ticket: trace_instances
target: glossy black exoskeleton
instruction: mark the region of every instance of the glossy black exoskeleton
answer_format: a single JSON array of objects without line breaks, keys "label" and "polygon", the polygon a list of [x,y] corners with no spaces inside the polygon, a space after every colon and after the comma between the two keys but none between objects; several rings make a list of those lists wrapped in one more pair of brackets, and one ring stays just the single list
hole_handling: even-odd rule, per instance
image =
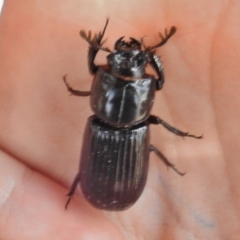
[{"label": "glossy black exoskeleton", "polygon": [[[140,196],[144,188],[147,179],[149,156],[149,152],[152,151],[169,167],[176,171],[179,175],[184,175],[175,168],[164,156],[160,151],[150,144],[149,135],[149,124],[162,124],[166,129],[179,136],[186,137],[201,138],[201,136],[195,136],[185,132],[180,131],[169,125],[160,118],[150,114],[154,99],[155,91],[161,89],[164,82],[163,67],[161,61],[155,54],[155,49],[165,44],[172,35],[176,32],[176,28],[172,27],[169,32],[166,29],[164,36],[160,34],[161,41],[157,44],[151,47],[146,47],[142,41],[131,38],[129,42],[124,41],[122,37],[117,40],[115,44],[115,49],[113,52],[103,46],[103,37],[109,20],[107,20],[103,31],[91,37],[91,32],[80,31],[80,36],[89,43],[88,60],[89,70],[94,76],[90,93],[76,90],[70,87],[66,81],[66,76],[63,78],[68,90],[72,95],[81,96],[90,96],[90,102],[94,115],[89,117],[85,130],[79,171],[74,180],[70,191],[68,194],[69,198],[66,204],[67,207],[79,182],[86,199],[94,206],[100,209],[109,210],[125,210],[135,203]],[[110,53],[107,57],[108,64],[104,66],[97,66],[93,63],[99,49]],[[157,78],[144,72],[147,64],[150,64],[156,73]]]}]

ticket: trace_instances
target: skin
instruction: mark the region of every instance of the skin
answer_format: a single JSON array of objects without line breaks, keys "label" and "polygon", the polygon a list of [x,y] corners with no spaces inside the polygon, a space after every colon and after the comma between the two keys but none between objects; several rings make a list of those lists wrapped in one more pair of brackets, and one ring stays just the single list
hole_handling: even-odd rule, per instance
[{"label": "skin", "polygon": [[[240,89],[239,79],[240,75],[239,60],[240,55],[239,26],[240,3],[219,1],[146,1],[97,1],[64,1],[50,0],[20,1],[6,0],[0,17],[0,150],[0,238],[5,240],[80,239],[107,239],[196,240],[232,240],[239,239],[240,188],[239,143],[240,99],[239,95]],[[83,91],[90,89],[92,78],[87,69],[87,43],[77,35],[80,29],[96,31],[100,31],[104,25],[106,17],[111,18],[105,37],[109,40],[104,44],[111,49],[115,40],[121,36],[140,38],[146,35],[145,42],[150,46],[159,41],[158,32],[175,25],[178,30],[165,46],[157,50],[164,63],[166,81],[162,90],[156,93],[156,98],[152,112],[180,130],[189,131],[194,134],[204,134],[203,140],[187,139],[183,140],[159,126],[151,126],[151,141],[180,170],[188,173],[182,177],[169,169],[152,153],[150,157],[149,175],[146,187],[138,202],[128,210],[121,212],[111,212],[101,211],[90,206],[82,196],[79,187],[67,211],[63,210],[69,188],[78,169],[80,149],[83,141],[82,137],[86,120],[92,113],[89,106],[89,98],[70,97],[62,80],[63,75],[68,74],[68,81],[73,87]],[[100,53],[96,63],[106,63],[105,54]]]}]

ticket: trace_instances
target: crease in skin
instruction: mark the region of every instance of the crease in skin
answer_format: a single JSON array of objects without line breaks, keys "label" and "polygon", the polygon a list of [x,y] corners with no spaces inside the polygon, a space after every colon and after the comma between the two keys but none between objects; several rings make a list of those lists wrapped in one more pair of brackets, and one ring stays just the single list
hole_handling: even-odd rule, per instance
[{"label": "crease in skin", "polygon": [[[37,173],[41,175],[44,178],[46,178],[56,183],[62,187],[64,188],[68,188],[68,186],[66,185],[58,179],[53,176],[49,175],[48,173],[43,171],[43,169],[38,169],[37,166],[31,165],[29,164],[18,156],[9,151],[5,149],[1,146],[0,149],[0,159],[2,154],[5,155],[13,161],[22,166],[24,170],[24,171],[18,179],[23,179],[24,177],[27,173],[27,171],[29,171],[33,173]],[[11,188],[12,187],[11,191],[13,191],[16,184],[15,182],[15,185],[13,180]],[[0,208],[1,206],[1,190],[0,192]],[[11,192],[9,192],[8,199],[11,193]],[[0,184],[1,182],[1,177],[0,178]],[[17,183],[20,184],[20,182]],[[6,198],[5,202],[7,200]],[[1,175],[2,177],[2,174],[0,174]]]},{"label": "crease in skin", "polygon": [[0,209],[2,208],[5,203],[6,203],[10,196],[13,190],[15,185],[16,185],[14,179],[10,177],[7,178],[3,175],[1,175],[0,178],[1,187],[0,194]]},{"label": "crease in skin", "polygon": [[[228,154],[224,151],[225,147],[220,133],[221,131],[221,124],[216,121],[217,118],[217,113],[215,113],[216,106],[215,102],[216,98],[216,92],[214,95],[214,88],[217,81],[215,78],[219,76],[219,72],[214,71],[220,63],[212,61],[210,68],[210,82],[209,86],[210,92],[210,98],[211,100],[214,118],[214,123],[216,127],[216,141],[218,141],[219,147],[219,154],[224,157],[221,158],[225,159],[223,158],[228,159]],[[223,38],[223,40],[227,33],[222,30],[226,22],[229,22],[229,16],[231,16],[230,12],[232,11],[233,7],[233,1],[229,1],[222,11],[219,15],[215,30],[212,36],[211,49],[210,58],[212,59],[216,58],[216,51],[215,40],[219,39],[219,36]],[[228,212],[232,212],[235,216],[234,217],[239,220],[239,216],[236,211],[239,207],[237,202],[234,198],[234,194],[235,190],[234,183],[231,183],[231,175],[229,170],[228,161],[222,161],[222,166],[223,164],[222,170],[226,179],[225,184],[225,189],[228,189],[229,194],[228,195],[230,199],[228,206],[229,208]],[[219,232],[219,236],[224,236],[224,231],[223,229]],[[220,79],[220,84],[224,83]],[[238,228],[236,231],[239,231],[239,225]]]},{"label": "crease in skin", "polygon": [[[210,61],[210,65],[209,78],[210,79],[209,84],[209,88],[210,94],[209,94],[211,102],[212,110],[212,118],[216,127],[216,133],[215,131],[216,136],[215,140],[219,142],[218,143],[219,147],[218,148],[220,157],[225,155],[223,149],[221,141],[221,138],[219,134],[220,130],[220,128],[216,119],[217,119],[216,112],[215,114],[214,97],[214,86],[213,81],[210,80],[213,79],[214,79],[215,74],[213,70],[214,70],[214,65],[216,64],[212,61]],[[214,59],[214,54],[216,50],[215,51],[214,45],[215,39],[217,39],[222,28],[221,23],[220,25],[221,19],[224,19],[224,16],[227,14],[231,1],[230,1],[225,9],[225,10],[220,13],[222,14],[219,14],[219,21],[216,22],[216,27],[214,28],[215,30],[212,35],[212,38],[210,50],[211,50],[210,55],[210,60],[213,59]],[[226,162],[223,161],[224,167],[226,175],[228,175],[227,173],[227,169]],[[228,180],[228,186],[230,190],[231,188],[229,181]],[[237,207],[236,204],[235,205],[233,200],[232,203],[236,207]]]},{"label": "crease in skin", "polygon": [[12,154],[6,151],[5,152],[1,146],[0,151],[0,158],[2,162],[1,164],[0,185],[0,209],[3,209],[4,204],[7,203],[15,189],[20,185],[24,178],[24,174],[25,176],[28,170],[32,171],[23,161],[19,161],[19,158],[16,157]]},{"label": "crease in skin", "polygon": [[[212,35],[212,39],[210,48],[210,55],[209,53],[210,58],[209,63],[210,61],[209,76],[209,80],[210,78],[209,85],[209,90],[210,94],[209,94],[211,102],[212,110],[212,117],[214,124],[216,127],[217,128],[216,132],[217,138],[215,139],[220,139],[219,133],[218,129],[219,129],[216,119],[217,117],[215,113],[214,100],[213,96],[214,96],[213,92],[214,90],[214,86],[212,83],[211,79],[213,79],[215,74],[214,73],[213,71],[215,63],[212,63],[214,62],[210,60],[214,58],[215,47],[214,49],[214,40],[218,38],[219,33],[218,33],[220,28],[221,30],[222,26],[219,23],[219,21],[216,22],[215,30]],[[220,14],[219,13],[219,17],[220,15],[219,19],[223,18],[221,16],[224,16],[227,10],[225,10]],[[221,147],[222,145],[220,141],[218,141],[219,143],[219,150],[222,154],[222,149]],[[229,4],[230,6],[230,1]]]},{"label": "crease in skin", "polygon": [[[137,234],[138,234],[136,229],[134,229],[133,223],[130,218],[129,218],[127,214],[126,217],[124,217],[121,212],[120,215],[115,214],[117,213],[111,212],[104,212],[104,215],[107,216],[112,223],[115,224],[124,237],[123,239],[129,239],[129,236],[137,236]],[[135,238],[135,237],[131,239],[137,239],[141,240],[139,238]]]},{"label": "crease in skin", "polygon": [[[201,228],[213,230],[217,227],[217,224],[211,214],[210,214],[206,211],[202,211],[198,210],[195,206],[185,199],[175,191],[174,190],[160,175],[159,177],[159,181],[161,182],[162,186],[165,190],[166,193],[168,197],[168,199],[171,199],[171,204],[173,204],[175,208],[180,208],[184,209],[191,219],[201,227]],[[183,226],[182,230],[183,229],[187,230]]]}]

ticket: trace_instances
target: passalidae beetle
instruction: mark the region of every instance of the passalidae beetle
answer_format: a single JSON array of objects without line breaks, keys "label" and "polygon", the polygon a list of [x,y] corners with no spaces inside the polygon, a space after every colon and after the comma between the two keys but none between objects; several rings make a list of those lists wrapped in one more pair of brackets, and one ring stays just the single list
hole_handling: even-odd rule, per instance
[{"label": "passalidae beetle", "polygon": [[[165,30],[164,36],[159,32],[161,40],[158,44],[150,47],[145,46],[143,39],[139,41],[133,38],[128,41],[124,41],[122,36],[115,42],[114,51],[104,47],[102,41],[108,22],[108,18],[103,31],[92,36],[90,32],[80,31],[80,36],[89,43],[88,60],[88,65],[90,73],[94,75],[91,90],[85,92],[76,90],[69,86],[66,80],[66,74],[63,78],[68,90],[72,95],[81,96],[90,96],[90,104],[94,115],[89,117],[85,128],[84,139],[80,161],[80,168],[74,180],[68,196],[68,200],[64,208],[67,208],[79,182],[83,195],[95,208],[113,211],[125,210],[135,203],[140,196],[145,186],[147,177],[149,160],[149,152],[152,151],[169,167],[181,175],[185,174],[178,171],[157,148],[150,144],[149,127],[150,124],[161,124],[171,132],[179,136],[185,137],[202,138],[179,130],[173,127],[158,117],[150,114],[153,103],[156,90],[160,90],[163,86],[164,81],[163,66],[160,60],[155,54],[155,49],[165,44],[176,31],[176,27],[171,27],[170,31]],[[103,66],[98,66],[94,64],[94,60],[99,50],[109,52],[107,59],[108,64]],[[145,68],[148,63],[156,71],[157,78],[145,72]]]}]

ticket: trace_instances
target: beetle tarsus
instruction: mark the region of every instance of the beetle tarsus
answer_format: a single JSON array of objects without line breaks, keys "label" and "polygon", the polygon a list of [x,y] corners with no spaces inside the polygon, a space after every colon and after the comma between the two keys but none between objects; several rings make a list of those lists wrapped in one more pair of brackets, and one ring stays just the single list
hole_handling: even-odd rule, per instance
[{"label": "beetle tarsus", "polygon": [[85,97],[83,96],[90,96],[91,94],[91,92],[89,91],[81,91],[73,89],[71,86],[70,87],[66,80],[66,76],[67,76],[66,74],[64,77],[63,75],[63,80],[68,90],[71,94],[72,95]]},{"label": "beetle tarsus", "polygon": [[153,115],[151,115],[148,119],[149,123],[154,124],[162,124],[166,129],[175,134],[182,137],[190,137],[198,139],[201,139],[203,136],[202,135],[198,136],[190,134],[187,132],[183,132],[173,127],[158,117]]},{"label": "beetle tarsus", "polygon": [[166,166],[171,168],[172,169],[177,173],[182,176],[186,174],[187,173],[183,173],[181,172],[170,162],[169,161],[157,148],[152,145],[150,145],[150,151],[152,151],[163,161]]}]

